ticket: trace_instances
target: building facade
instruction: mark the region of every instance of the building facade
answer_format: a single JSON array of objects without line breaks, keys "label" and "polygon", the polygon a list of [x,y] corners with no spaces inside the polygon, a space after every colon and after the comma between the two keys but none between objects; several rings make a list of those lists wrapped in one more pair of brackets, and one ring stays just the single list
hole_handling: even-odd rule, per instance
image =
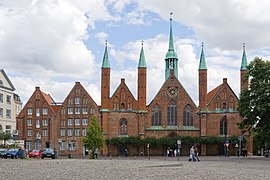
[{"label": "building facade", "polygon": [[3,69],[0,69],[0,132],[13,133],[14,130],[16,130],[16,117],[19,113],[22,107],[22,103],[19,96],[20,95],[14,94],[15,88],[12,83]]},{"label": "building facade", "polygon": [[[75,155],[84,155],[86,152],[82,144],[82,137],[85,136],[86,128],[89,123],[92,116],[95,115],[99,119],[105,138],[110,139],[116,137],[129,137],[133,136],[142,138],[153,137],[157,138],[169,136],[173,134],[180,136],[205,137],[203,136],[228,137],[237,136],[241,134],[237,124],[243,120],[237,111],[238,105],[238,98],[229,85],[227,78],[223,78],[218,86],[208,92],[207,85],[207,68],[203,46],[202,47],[198,71],[199,87],[198,91],[199,99],[199,106],[196,105],[183,86],[178,78],[178,57],[174,47],[173,39],[172,18],[170,21],[169,44],[169,49],[165,56],[165,81],[154,98],[148,105],[146,103],[147,93],[147,67],[142,44],[138,65],[137,97],[135,98],[129,89],[123,77],[118,87],[111,95],[110,83],[111,73],[107,44],[106,43],[101,70],[101,105],[98,106],[79,82],[77,82],[62,104],[56,104],[50,96],[45,94],[37,87],[35,91],[17,118],[17,124],[19,132],[19,138],[25,139],[29,149],[33,149],[34,144],[38,143],[42,145],[47,141],[51,147],[59,150],[60,155],[66,155],[71,152]],[[145,147],[140,148],[116,146],[106,144],[101,153],[106,154],[111,151],[113,155],[118,155],[122,153],[123,149],[128,149],[129,153],[137,156],[140,151],[145,151]],[[221,154],[224,144],[206,145],[208,144],[200,144],[200,151],[201,155],[214,155]],[[248,81],[244,79],[246,72],[247,60],[244,46],[240,71],[241,89],[248,87]],[[151,150],[154,155],[164,155],[164,149],[158,147]],[[247,143],[248,152],[252,154],[252,139],[249,139]],[[189,154],[188,147],[183,146],[183,154]],[[43,114],[43,108],[47,108],[46,113],[48,114]],[[47,122],[44,125],[41,121]]]}]

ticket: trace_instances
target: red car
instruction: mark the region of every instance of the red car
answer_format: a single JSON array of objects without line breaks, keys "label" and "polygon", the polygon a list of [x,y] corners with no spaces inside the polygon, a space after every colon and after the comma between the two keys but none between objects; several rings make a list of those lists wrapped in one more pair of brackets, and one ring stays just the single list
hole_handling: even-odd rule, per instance
[{"label": "red car", "polygon": [[33,151],[29,153],[29,158],[33,158],[31,157],[36,158],[41,158],[42,156],[42,150],[33,150]]}]

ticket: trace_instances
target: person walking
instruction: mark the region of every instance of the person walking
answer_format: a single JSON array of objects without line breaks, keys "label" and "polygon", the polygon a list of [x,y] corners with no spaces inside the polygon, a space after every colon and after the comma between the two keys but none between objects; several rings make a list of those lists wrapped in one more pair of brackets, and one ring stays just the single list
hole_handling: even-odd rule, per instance
[{"label": "person walking", "polygon": [[196,161],[195,158],[195,152],[194,147],[193,145],[190,149],[190,156],[189,161],[194,161],[192,162]]},{"label": "person walking", "polygon": [[200,161],[198,154],[198,151],[197,144],[194,145],[194,150],[195,162],[197,160],[199,163]]}]

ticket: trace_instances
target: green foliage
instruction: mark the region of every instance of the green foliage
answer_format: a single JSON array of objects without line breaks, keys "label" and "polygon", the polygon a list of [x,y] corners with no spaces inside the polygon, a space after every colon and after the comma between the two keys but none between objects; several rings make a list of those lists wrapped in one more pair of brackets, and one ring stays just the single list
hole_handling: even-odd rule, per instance
[{"label": "green foliage", "polygon": [[93,152],[96,148],[98,149],[102,149],[104,147],[105,139],[105,138],[102,133],[102,130],[99,124],[98,123],[96,116],[93,116],[89,125],[87,128],[86,133],[86,135],[83,139],[83,143],[85,147]]},{"label": "green foliage", "polygon": [[[201,137],[183,136],[167,137],[156,138],[152,137],[148,137],[144,139],[139,139],[139,137],[135,137],[131,136],[133,137],[116,137],[109,139],[106,140],[108,145],[109,144],[123,146],[132,145],[136,146],[145,145],[149,144],[152,147],[162,146],[167,147],[173,147],[171,148],[177,147],[177,143],[176,145],[177,140],[181,140],[181,143],[190,146],[196,143],[197,144],[214,144],[225,143],[225,141],[224,137],[206,136]],[[230,140],[230,144],[235,144],[239,141],[238,140],[236,136],[226,138]],[[244,141],[245,143],[245,138]]]},{"label": "green foliage", "polygon": [[242,91],[240,96],[239,105],[238,112],[239,110],[240,115],[244,117],[244,119],[239,125],[240,129],[244,132],[249,132],[250,135],[253,130],[259,135],[263,137],[264,141],[270,142],[270,118],[269,120],[270,114],[270,61],[264,61],[260,58],[256,58],[247,66],[247,76],[246,78],[250,77],[250,84],[249,88]]},{"label": "green foliage", "polygon": [[2,132],[0,134],[0,140],[4,140],[4,144],[6,144],[6,141],[10,139],[12,139],[12,135],[10,133]]}]

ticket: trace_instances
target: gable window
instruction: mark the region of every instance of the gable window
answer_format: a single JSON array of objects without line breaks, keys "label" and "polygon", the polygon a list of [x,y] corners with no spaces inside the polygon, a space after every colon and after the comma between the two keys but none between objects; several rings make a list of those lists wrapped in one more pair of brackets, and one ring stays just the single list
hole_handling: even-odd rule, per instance
[{"label": "gable window", "polygon": [[75,125],[80,125],[80,119],[75,119]]},{"label": "gable window", "polygon": [[45,115],[49,114],[48,113],[48,108],[43,108],[42,110],[42,114]]},{"label": "gable window", "polygon": [[86,136],[86,129],[82,129],[82,136]]},{"label": "gable window", "polygon": [[225,117],[224,115],[220,121],[220,135],[227,135],[227,119],[226,114]]},{"label": "gable window", "polygon": [[80,129],[75,129],[75,136],[80,136]]},{"label": "gable window", "polygon": [[193,126],[193,112],[190,106],[191,105],[187,105],[184,109],[183,120],[184,118],[183,126]]},{"label": "gable window", "polygon": [[36,116],[40,116],[40,109],[38,108],[36,108]]},{"label": "gable window", "polygon": [[27,130],[27,136],[30,137],[32,136],[32,130]]},{"label": "gable window", "polygon": [[73,100],[74,99],[70,98],[68,100],[68,105],[73,105]]},{"label": "gable window", "polygon": [[75,104],[78,105],[80,104],[80,97],[75,97]]},{"label": "gable window", "polygon": [[0,93],[0,102],[3,103],[3,94]]},{"label": "gable window", "polygon": [[82,110],[82,114],[87,114],[88,112],[86,107],[83,107]]},{"label": "gable window", "polygon": [[167,116],[168,115],[167,117],[168,121],[168,126],[177,126],[177,109],[176,105],[174,101],[171,101],[169,105],[168,106]]},{"label": "gable window", "polygon": [[152,110],[151,121],[151,125],[154,126],[161,126],[161,124],[162,116],[160,107],[157,105],[156,104]]},{"label": "gable window", "polygon": [[32,126],[32,121],[33,120],[29,119],[27,121],[27,126]]},{"label": "gable window", "polygon": [[87,125],[88,123],[88,119],[82,119],[82,125]]},{"label": "gable window", "polygon": [[125,119],[121,119],[120,122],[120,135],[127,135],[127,120]]},{"label": "gable window", "polygon": [[68,108],[68,114],[73,114],[73,108]]},{"label": "gable window", "polygon": [[68,136],[72,136],[73,132],[72,129],[68,129]]},{"label": "gable window", "polygon": [[49,125],[48,124],[48,120],[47,119],[43,119],[42,121],[42,125],[45,126]]},{"label": "gable window", "polygon": [[43,137],[44,136],[48,136],[48,130],[47,129],[43,129],[42,132]]},{"label": "gable window", "polygon": [[73,119],[68,119],[68,126],[72,126],[73,124]]},{"label": "gable window", "polygon": [[32,108],[28,108],[27,111],[27,115],[32,115]]},{"label": "gable window", "polygon": [[95,114],[95,110],[94,106],[91,106],[90,113],[91,115]]},{"label": "gable window", "polygon": [[36,128],[40,128],[40,123],[39,119],[36,119]]},{"label": "gable window", "polygon": [[65,129],[61,129],[60,132],[60,136],[65,136],[66,129],[65,131]]},{"label": "gable window", "polygon": [[75,114],[80,114],[80,108],[75,108]]}]

